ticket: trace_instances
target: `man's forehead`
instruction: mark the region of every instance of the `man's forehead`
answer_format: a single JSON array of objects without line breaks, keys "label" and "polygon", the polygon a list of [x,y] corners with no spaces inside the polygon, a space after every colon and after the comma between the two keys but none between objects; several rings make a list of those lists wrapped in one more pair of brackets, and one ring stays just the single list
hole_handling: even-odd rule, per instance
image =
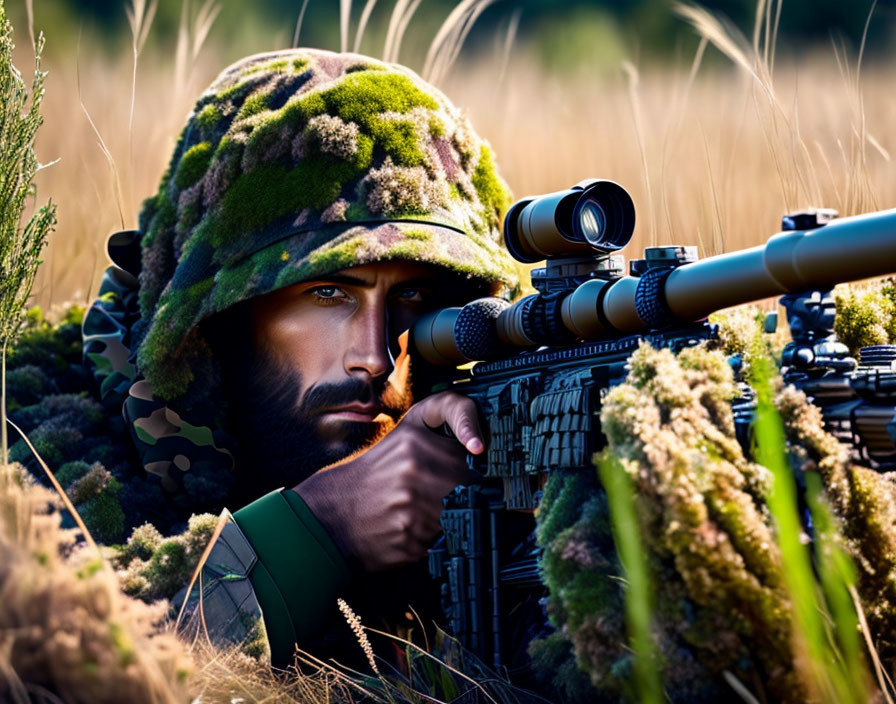
[{"label": "man's forehead", "polygon": [[399,260],[378,262],[345,268],[334,272],[309,279],[298,285],[319,281],[332,282],[338,282],[362,286],[373,286],[379,283],[384,283],[391,286],[412,281],[424,280],[458,278],[457,276],[439,267],[420,262]]}]

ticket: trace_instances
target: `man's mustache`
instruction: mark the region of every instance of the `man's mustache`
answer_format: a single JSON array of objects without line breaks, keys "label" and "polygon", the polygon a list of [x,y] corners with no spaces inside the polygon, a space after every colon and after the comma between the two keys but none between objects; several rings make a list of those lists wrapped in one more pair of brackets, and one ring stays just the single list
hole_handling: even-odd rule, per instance
[{"label": "man's mustache", "polygon": [[316,415],[332,409],[350,405],[376,403],[383,407],[383,411],[389,415],[396,418],[407,410],[407,402],[395,390],[385,377],[369,382],[356,378],[351,378],[342,383],[321,383],[309,388],[305,394],[301,404],[303,411],[308,415]]}]

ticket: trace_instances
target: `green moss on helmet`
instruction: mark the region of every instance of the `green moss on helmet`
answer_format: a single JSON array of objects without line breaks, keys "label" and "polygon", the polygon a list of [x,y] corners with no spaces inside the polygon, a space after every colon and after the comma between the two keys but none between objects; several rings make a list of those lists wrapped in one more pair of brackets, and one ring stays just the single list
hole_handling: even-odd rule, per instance
[{"label": "green moss on helmet", "polygon": [[202,142],[193,146],[184,154],[179,164],[175,178],[175,185],[182,190],[191,187],[203,176],[207,169],[213,154],[213,146],[208,142]]},{"label": "green moss on helmet", "polygon": [[510,205],[511,197],[507,187],[497,174],[492,151],[486,144],[481,144],[479,160],[472,178],[473,185],[477,192],[480,201],[487,209],[496,214],[504,214]]},{"label": "green moss on helmet", "polygon": [[252,75],[260,73],[273,73],[285,71],[286,69],[294,66],[295,62],[291,62],[285,59],[275,59],[270,61],[257,63],[247,68],[244,73],[246,75]]},{"label": "green moss on helmet", "polygon": [[403,233],[405,237],[416,241],[424,242],[429,241],[434,237],[430,231],[424,230],[406,229]]},{"label": "green moss on helmet", "polygon": [[209,132],[215,129],[221,121],[223,114],[219,105],[211,103],[202,108],[203,109],[196,114],[195,119],[198,126],[204,131]]},{"label": "green moss on helmet", "polygon": [[248,118],[261,112],[267,109],[268,99],[267,95],[259,92],[251,95],[245,100],[236,117],[237,120]]},{"label": "green moss on helmet", "polygon": [[308,259],[308,266],[310,270],[330,271],[334,271],[351,266],[357,261],[357,254],[362,244],[359,240],[351,240],[337,246],[321,251],[317,251],[311,254]]},{"label": "green moss on helmet", "polygon": [[291,170],[279,164],[262,166],[237,178],[222,201],[211,241],[216,245],[220,245],[237,236],[243,236],[257,232],[287,215],[300,212],[305,208],[323,209],[338,197],[343,185],[362,170],[353,164],[325,154],[316,154]]},{"label": "green moss on helmet", "polygon": [[408,77],[400,74],[380,72],[363,72],[350,75],[333,88],[322,92],[321,96],[329,109],[346,121],[353,121],[366,127],[381,113],[391,111],[402,113],[410,112],[414,107],[422,107],[432,110],[437,110],[439,106],[433,97],[422,90]]},{"label": "green moss on helmet", "polygon": [[422,165],[425,160],[425,156],[420,146],[420,141],[415,124],[409,120],[402,120],[374,118],[369,121],[369,128],[373,134],[377,143],[393,160],[396,164],[404,166],[415,166]]}]

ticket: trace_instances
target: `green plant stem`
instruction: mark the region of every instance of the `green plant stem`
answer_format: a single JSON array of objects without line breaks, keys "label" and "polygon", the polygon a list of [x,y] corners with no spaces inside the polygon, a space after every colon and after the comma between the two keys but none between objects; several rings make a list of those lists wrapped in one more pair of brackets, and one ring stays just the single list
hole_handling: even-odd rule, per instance
[{"label": "green plant stem", "polygon": [[657,658],[651,634],[651,605],[650,582],[647,563],[634,502],[634,488],[629,476],[619,462],[605,454],[598,462],[598,471],[607,496],[614,540],[626,576],[625,603],[626,622],[634,658],[634,700],[642,704],[659,704],[664,700],[657,664]]}]

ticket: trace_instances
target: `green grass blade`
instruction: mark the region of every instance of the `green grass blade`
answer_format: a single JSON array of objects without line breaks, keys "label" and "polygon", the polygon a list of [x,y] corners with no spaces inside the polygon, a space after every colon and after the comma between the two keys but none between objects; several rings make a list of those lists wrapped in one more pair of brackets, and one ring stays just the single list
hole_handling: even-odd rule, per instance
[{"label": "green grass blade", "polygon": [[598,471],[608,498],[614,540],[625,574],[625,606],[626,622],[634,658],[634,691],[636,699],[640,704],[658,704],[663,701],[663,696],[658,664],[658,659],[651,633],[651,587],[646,555],[642,541],[634,501],[634,489],[630,478],[618,461],[606,454],[598,461]]},{"label": "green grass blade", "polygon": [[[854,652],[851,645],[830,637],[827,622],[833,622],[839,632],[838,619],[848,619],[837,597],[841,589],[848,591],[848,584],[843,581],[845,575],[830,570],[821,578],[828,583],[819,585],[814,572],[809,550],[802,540],[803,530],[799,515],[796,483],[787,460],[784,422],[774,403],[773,378],[776,372],[774,364],[758,340],[751,368],[751,383],[757,394],[757,406],[754,427],[756,460],[769,469],[773,477],[773,486],[768,498],[768,506],[777,527],[777,535],[783,561],[784,576],[793,608],[793,642],[794,664],[810,694],[821,701],[843,703],[867,701],[865,689],[868,678],[863,674],[853,676]],[[824,598],[829,593],[835,595],[834,618],[830,616],[829,607]],[[853,616],[852,623],[855,630],[856,621]]]}]

